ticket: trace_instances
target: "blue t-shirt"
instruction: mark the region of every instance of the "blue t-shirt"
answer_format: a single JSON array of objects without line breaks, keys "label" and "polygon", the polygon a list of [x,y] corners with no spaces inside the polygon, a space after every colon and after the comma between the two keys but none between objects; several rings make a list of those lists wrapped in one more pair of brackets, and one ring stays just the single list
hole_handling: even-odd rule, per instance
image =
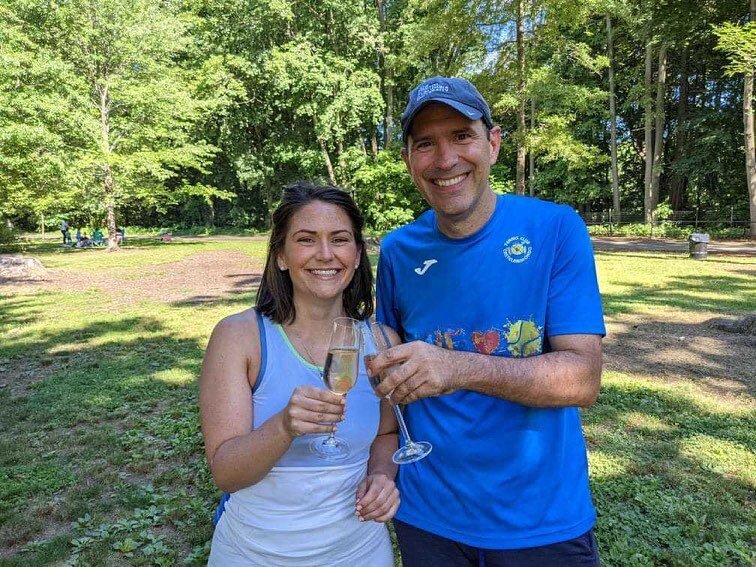
[{"label": "blue t-shirt", "polygon": [[[382,244],[377,272],[378,319],[396,329],[405,341],[421,340],[448,349],[511,357],[535,356],[549,351],[549,336],[569,334],[606,334],[590,239],[584,223],[571,208],[530,198],[507,195],[497,197],[494,214],[477,233],[462,239],[450,239],[438,230],[434,211],[428,211],[414,222],[387,234]],[[513,549],[551,544],[580,536],[592,527],[596,518],[589,491],[586,450],[577,407],[534,408],[468,390],[461,390],[451,394],[419,400],[406,407],[407,424],[413,439],[431,441],[434,451],[418,463],[400,466],[398,485],[403,499],[396,518],[429,532],[473,546],[491,549]]]}]

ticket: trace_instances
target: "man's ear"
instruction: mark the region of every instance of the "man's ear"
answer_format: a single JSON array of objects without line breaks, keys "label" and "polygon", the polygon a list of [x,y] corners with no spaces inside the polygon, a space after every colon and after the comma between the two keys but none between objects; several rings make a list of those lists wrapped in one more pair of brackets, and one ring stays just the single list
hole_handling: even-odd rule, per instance
[{"label": "man's ear", "polygon": [[490,163],[491,165],[495,164],[498,158],[501,142],[501,126],[495,126],[490,129]]}]

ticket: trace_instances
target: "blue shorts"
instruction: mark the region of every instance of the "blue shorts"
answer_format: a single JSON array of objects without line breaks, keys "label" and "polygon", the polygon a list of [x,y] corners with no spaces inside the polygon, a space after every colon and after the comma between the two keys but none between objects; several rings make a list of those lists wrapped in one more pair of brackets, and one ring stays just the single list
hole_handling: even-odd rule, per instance
[{"label": "blue shorts", "polygon": [[595,535],[592,530],[574,539],[543,546],[519,549],[505,550],[484,549],[466,545],[439,536],[394,519],[393,523],[400,548],[404,567],[547,567],[599,567],[600,563]]}]

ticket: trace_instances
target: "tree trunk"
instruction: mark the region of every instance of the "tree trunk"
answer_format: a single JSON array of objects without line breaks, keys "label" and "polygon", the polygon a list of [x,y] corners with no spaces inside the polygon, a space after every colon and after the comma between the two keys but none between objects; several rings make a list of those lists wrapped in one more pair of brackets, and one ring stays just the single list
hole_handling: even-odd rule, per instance
[{"label": "tree trunk", "polygon": [[652,178],[653,164],[653,99],[651,94],[652,74],[652,57],[653,47],[650,39],[646,46],[645,59],[644,102],[645,123],[644,128],[644,158],[645,162],[644,185],[644,214],[645,222],[651,222],[653,210],[651,199]]},{"label": "tree trunk", "polygon": [[[530,148],[529,155],[529,162],[528,166],[529,180],[528,182],[529,194],[532,198],[535,194],[535,156],[533,150]],[[535,128],[536,124],[536,104],[535,97],[531,97],[530,129],[531,133]]]},{"label": "tree trunk", "polygon": [[265,197],[267,213],[265,221],[265,228],[268,229],[272,228],[272,219],[274,210],[273,206],[274,202],[273,193],[270,180],[266,177],[263,183],[264,185]]},{"label": "tree trunk", "polygon": [[340,139],[337,143],[337,154],[339,162],[340,169],[341,175],[341,184],[346,185],[348,180],[347,167],[345,156],[343,148],[343,143]]},{"label": "tree trunk", "polygon": [[378,158],[378,146],[377,133],[374,129],[371,136],[371,149],[374,160]]},{"label": "tree trunk", "polygon": [[110,166],[106,164],[103,168],[104,178],[105,208],[107,213],[108,243],[108,250],[113,251],[118,249],[119,245],[117,241],[115,207],[114,194],[115,188],[115,184]]},{"label": "tree trunk", "polygon": [[99,106],[101,122],[101,151],[103,163],[100,166],[103,176],[103,184],[104,202],[107,215],[108,241],[108,248],[110,251],[117,250],[119,246],[117,239],[116,227],[115,204],[115,182],[110,164],[110,157],[111,151],[109,131],[110,127],[109,115],[110,111],[109,88],[107,85],[98,85],[96,88],[99,95]]},{"label": "tree trunk", "polygon": [[[749,195],[750,229],[749,233],[751,239],[756,239],[756,144],[754,128],[753,101],[754,73],[746,75],[744,83],[743,113],[747,180]],[[751,0],[750,5],[750,22],[756,22],[756,0]]]},{"label": "tree trunk", "polygon": [[335,177],[333,166],[329,155],[325,141],[323,139],[319,139],[319,142],[324,160],[326,164],[329,181],[332,186],[336,186],[337,184]]},{"label": "tree trunk", "polygon": [[367,159],[367,150],[364,138],[360,135],[359,140],[360,145],[362,152],[363,157],[366,161]]},{"label": "tree trunk", "polygon": [[[378,51],[378,63],[380,71],[381,85],[381,89],[384,94],[386,105],[386,112],[384,122],[384,135],[383,146],[385,149],[389,148],[393,140],[393,74],[391,69],[387,68],[385,55],[382,51]],[[386,18],[386,4],[385,0],[376,0],[376,6],[378,14],[380,35],[384,38],[387,31]]]},{"label": "tree trunk", "polygon": [[[682,55],[680,74],[679,100],[676,123],[674,164],[678,164],[684,159],[686,152],[687,140],[688,101],[690,86],[688,72],[688,50],[684,48]],[[688,180],[687,175],[680,173],[674,165],[670,184],[670,205],[675,212],[683,209]]]},{"label": "tree trunk", "polygon": [[208,211],[208,218],[210,227],[215,227],[215,221],[216,215],[214,203],[212,197],[207,201]]},{"label": "tree trunk", "polygon": [[609,62],[608,72],[609,78],[609,97],[610,119],[610,141],[611,163],[612,190],[614,215],[618,223],[621,218],[620,199],[618,169],[617,147],[616,109],[614,73],[613,66],[613,43],[611,18],[608,13],[606,16],[607,38],[607,54]]},{"label": "tree trunk", "polygon": [[650,198],[651,202],[652,213],[655,220],[655,210],[658,204],[659,198],[659,190],[660,178],[663,168],[663,147],[664,149],[663,137],[665,125],[665,105],[666,83],[666,45],[662,44],[659,51],[658,71],[656,101],[655,118],[655,133],[652,177]]},{"label": "tree trunk", "polygon": [[386,107],[384,148],[389,149],[393,141],[393,108],[394,102],[393,98],[394,93],[393,84],[393,75],[391,69],[386,69]]},{"label": "tree trunk", "polygon": [[517,94],[519,104],[517,118],[517,130],[516,137],[517,151],[516,174],[516,193],[520,195],[525,195],[525,162],[526,158],[525,137],[525,108],[526,104],[525,89],[525,58],[523,22],[524,18],[524,9],[523,5],[525,0],[517,0],[516,31],[518,71],[517,76],[518,81]]}]

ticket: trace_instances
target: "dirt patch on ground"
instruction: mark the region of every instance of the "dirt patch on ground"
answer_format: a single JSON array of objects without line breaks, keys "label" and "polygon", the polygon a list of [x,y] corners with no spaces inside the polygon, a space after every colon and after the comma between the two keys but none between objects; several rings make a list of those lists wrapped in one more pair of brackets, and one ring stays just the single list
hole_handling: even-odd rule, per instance
[{"label": "dirt patch on ground", "polygon": [[[626,314],[607,318],[608,335],[605,341],[605,367],[609,370],[635,374],[667,382],[678,380],[692,381],[719,396],[756,399],[756,373],[753,362],[756,358],[756,337],[748,334],[728,332],[722,328],[722,321],[737,320],[737,316],[725,317],[714,313],[678,311],[647,314]],[[248,293],[250,302],[262,276],[263,261],[249,256],[240,251],[199,252],[183,260],[157,266],[104,270],[97,273],[96,280],[91,274],[74,270],[48,269],[45,281],[29,281],[0,288],[16,293],[29,293],[41,288],[60,289],[97,289],[114,301],[127,304],[146,300],[169,303],[176,306],[195,305],[242,297]],[[35,362],[32,366],[5,373],[28,376],[24,383],[48,368],[41,367],[65,364],[78,355],[69,346],[65,352],[57,352]],[[0,376],[9,369],[9,361],[0,360]]]},{"label": "dirt patch on ground", "polygon": [[[127,305],[143,301],[155,301],[179,306],[196,305],[249,297],[249,304],[252,304],[253,293],[257,290],[264,266],[262,260],[253,258],[239,251],[213,251],[199,253],[179,261],[153,266],[102,270],[95,273],[62,269],[48,269],[43,279],[21,277],[2,282],[0,294],[23,295],[37,293],[41,290],[83,290],[96,289],[117,305]],[[26,395],[29,386],[64,367],[74,364],[78,366],[96,362],[92,353],[78,351],[85,348],[86,343],[74,341],[58,349],[53,349],[41,356],[6,359],[0,358],[0,389],[7,388],[13,397]]]},{"label": "dirt patch on ground", "polygon": [[64,270],[49,270],[48,280],[42,284],[57,289],[96,289],[121,303],[127,304],[144,300],[177,304],[197,304],[216,301],[256,291],[262,274],[263,262],[238,251],[213,251],[198,253],[180,261],[154,266],[115,269],[99,272],[96,279],[80,271]]},{"label": "dirt patch on ground", "polygon": [[607,336],[604,342],[605,362],[606,369],[669,382],[680,380],[691,381],[718,396],[756,399],[756,371],[753,364],[756,359],[756,336],[725,331],[717,326],[724,320],[737,320],[737,316],[723,317],[711,313],[689,312],[669,312],[656,314],[625,314],[607,319]]}]

